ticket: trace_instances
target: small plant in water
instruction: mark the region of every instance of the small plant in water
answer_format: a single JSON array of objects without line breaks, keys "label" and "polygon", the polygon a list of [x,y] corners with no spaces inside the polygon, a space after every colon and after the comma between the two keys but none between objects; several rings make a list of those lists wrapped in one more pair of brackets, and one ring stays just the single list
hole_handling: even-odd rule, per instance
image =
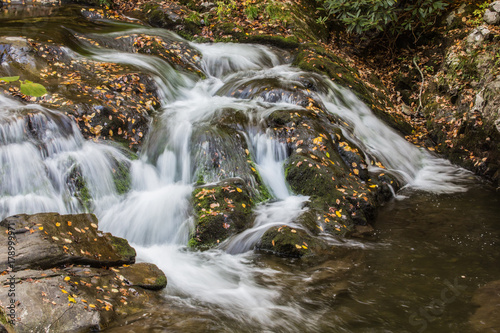
[{"label": "small plant in water", "polygon": [[0,77],[0,83],[6,83],[19,81],[20,83],[20,90],[23,94],[34,97],[40,97],[48,93],[47,92],[46,88],[42,85],[28,80],[21,81],[19,76],[13,76],[11,77]]}]

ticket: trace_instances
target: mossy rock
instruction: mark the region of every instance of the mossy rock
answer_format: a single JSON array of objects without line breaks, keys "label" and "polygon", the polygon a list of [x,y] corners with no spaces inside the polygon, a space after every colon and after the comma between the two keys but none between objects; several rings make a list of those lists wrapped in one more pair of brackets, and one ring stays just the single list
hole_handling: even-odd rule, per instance
[{"label": "mossy rock", "polygon": [[[98,230],[98,221],[94,214],[60,215],[56,213],[41,213],[32,215],[21,214],[9,217],[0,222],[1,229],[6,230],[9,226],[14,229],[19,248],[24,250],[17,253],[16,263],[14,267],[15,270],[32,269],[45,269],[57,267],[67,264],[74,264],[89,265],[95,267],[109,267],[135,263],[136,251],[128,244],[127,240],[113,236],[108,233],[104,233]],[[8,265],[8,258],[0,255],[0,270],[6,270]],[[0,241],[7,243],[6,237],[2,237]]]},{"label": "mossy rock", "polygon": [[117,193],[120,195],[127,193],[131,188],[130,162],[126,161],[115,161],[114,160],[115,164],[112,170],[113,172],[113,179]]},{"label": "mossy rock", "polygon": [[92,207],[93,203],[92,197],[89,189],[82,174],[80,167],[76,166],[69,172],[66,182],[69,186],[72,195],[77,198],[80,203],[85,210],[90,211]]},{"label": "mossy rock", "polygon": [[277,226],[271,228],[264,233],[256,247],[258,250],[272,253],[278,256],[287,257],[294,257],[299,258],[305,256],[310,256],[321,252],[327,249],[327,244],[323,241],[307,234],[304,230],[293,228],[289,226]]},{"label": "mossy rock", "polygon": [[292,50],[297,48],[300,44],[298,38],[294,36],[287,37],[268,35],[249,35],[251,36],[246,36],[239,39],[239,42],[244,43],[255,43],[273,46],[278,47],[284,49]]},{"label": "mossy rock", "polygon": [[154,55],[160,57],[170,64],[179,69],[183,69],[195,73],[199,76],[203,77],[201,69],[201,61],[202,55],[195,49],[191,47],[187,42],[179,40],[169,39],[163,37],[144,35],[139,35],[134,37],[134,51],[138,53]]},{"label": "mossy rock", "polygon": [[145,289],[154,290],[159,290],[165,288],[167,284],[167,279],[165,275],[156,265],[149,263],[139,263],[132,265],[128,266],[120,267],[119,272],[126,280],[130,285],[140,287]]},{"label": "mossy rock", "polygon": [[395,191],[400,186],[390,175],[380,179],[376,174],[369,173],[367,163],[361,150],[354,144],[344,137],[337,124],[338,120],[324,113],[319,106],[311,106],[309,110],[294,111],[286,110],[273,112],[267,119],[270,125],[274,127],[278,137],[288,142],[291,153],[285,164],[285,173],[286,179],[293,191],[298,194],[310,196],[308,217],[304,215],[302,225],[313,234],[322,231],[337,235],[349,235],[354,229],[354,225],[366,225],[375,218],[375,207],[393,195],[388,185],[392,185]]},{"label": "mossy rock", "polygon": [[227,179],[215,185],[204,186],[194,190],[192,199],[195,213],[195,229],[188,246],[197,249],[207,249],[215,246],[229,237],[251,226],[253,219],[252,210],[254,203],[251,197],[251,191],[241,179]]}]

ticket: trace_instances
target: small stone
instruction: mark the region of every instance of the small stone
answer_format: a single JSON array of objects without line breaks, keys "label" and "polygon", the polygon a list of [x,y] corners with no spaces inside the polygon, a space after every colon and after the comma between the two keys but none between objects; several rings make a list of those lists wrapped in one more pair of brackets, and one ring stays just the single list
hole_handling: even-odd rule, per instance
[{"label": "small stone", "polygon": [[467,40],[468,43],[471,44],[479,45],[480,44],[486,39],[490,36],[491,32],[490,31],[487,27],[483,25],[476,28],[468,35]]}]

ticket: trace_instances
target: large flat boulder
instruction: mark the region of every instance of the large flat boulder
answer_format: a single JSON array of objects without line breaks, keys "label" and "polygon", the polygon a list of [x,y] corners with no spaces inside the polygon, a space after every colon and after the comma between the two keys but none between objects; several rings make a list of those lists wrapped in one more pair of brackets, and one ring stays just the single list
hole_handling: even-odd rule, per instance
[{"label": "large flat boulder", "polygon": [[[55,213],[43,213],[32,215],[21,214],[9,217],[0,222],[1,233],[13,234],[16,240],[14,261],[10,260],[7,251],[0,253],[0,271],[4,271],[10,268],[14,271],[29,269],[41,269],[56,268],[62,265],[71,264],[89,265],[95,267],[108,267],[134,263],[136,253],[126,240],[98,230],[98,221],[94,214],[62,215]],[[0,240],[0,246],[7,248],[8,244],[8,238],[3,236]]]},{"label": "large flat boulder", "polygon": [[161,301],[161,296],[157,291],[165,288],[167,281],[165,274],[154,264],[146,263],[134,264],[136,253],[126,240],[98,230],[98,221],[94,214],[61,215],[57,213],[42,213],[31,215],[22,214],[9,217],[0,222],[0,247],[7,249],[0,254],[0,324],[0,332],[87,332],[103,329],[122,319],[132,315],[136,316],[148,311]]}]

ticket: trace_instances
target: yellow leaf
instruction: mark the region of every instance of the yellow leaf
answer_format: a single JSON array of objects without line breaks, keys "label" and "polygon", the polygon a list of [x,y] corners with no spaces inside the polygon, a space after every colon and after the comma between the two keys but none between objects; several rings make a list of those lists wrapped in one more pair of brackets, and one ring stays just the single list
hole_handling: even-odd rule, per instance
[{"label": "yellow leaf", "polygon": [[43,227],[39,227],[39,230],[43,230]]},{"label": "yellow leaf", "polygon": [[242,207],[245,208],[246,208],[246,206],[243,202],[242,204]]},{"label": "yellow leaf", "polygon": [[295,229],[291,229],[292,234],[293,233],[296,233],[296,230]]},{"label": "yellow leaf", "polygon": [[72,297],[68,296],[68,301],[72,303],[76,303],[75,299]]},{"label": "yellow leaf", "polygon": [[90,309],[91,308],[95,308],[96,306],[93,304],[89,304]]},{"label": "yellow leaf", "polygon": [[236,188],[238,192],[242,193],[241,192],[243,191],[239,188]]},{"label": "yellow leaf", "polygon": [[68,276],[64,278],[64,281],[69,281],[70,279],[70,277]]},{"label": "yellow leaf", "polygon": [[307,246],[303,245],[302,246],[303,249],[307,249]]},{"label": "yellow leaf", "polygon": [[58,221],[56,224],[56,227],[59,227],[60,225],[60,223]]},{"label": "yellow leaf", "polygon": [[336,215],[339,217],[341,217],[342,216],[340,212],[338,211],[336,211]]},{"label": "yellow leaf", "polygon": [[320,141],[321,143],[323,138],[322,137],[318,137],[314,139],[313,138],[313,143],[316,144],[320,143]]},{"label": "yellow leaf", "polygon": [[69,293],[63,289],[61,289],[62,292],[66,294]]},{"label": "yellow leaf", "polygon": [[297,244],[295,245],[297,249],[301,249],[302,247],[303,246]]}]

